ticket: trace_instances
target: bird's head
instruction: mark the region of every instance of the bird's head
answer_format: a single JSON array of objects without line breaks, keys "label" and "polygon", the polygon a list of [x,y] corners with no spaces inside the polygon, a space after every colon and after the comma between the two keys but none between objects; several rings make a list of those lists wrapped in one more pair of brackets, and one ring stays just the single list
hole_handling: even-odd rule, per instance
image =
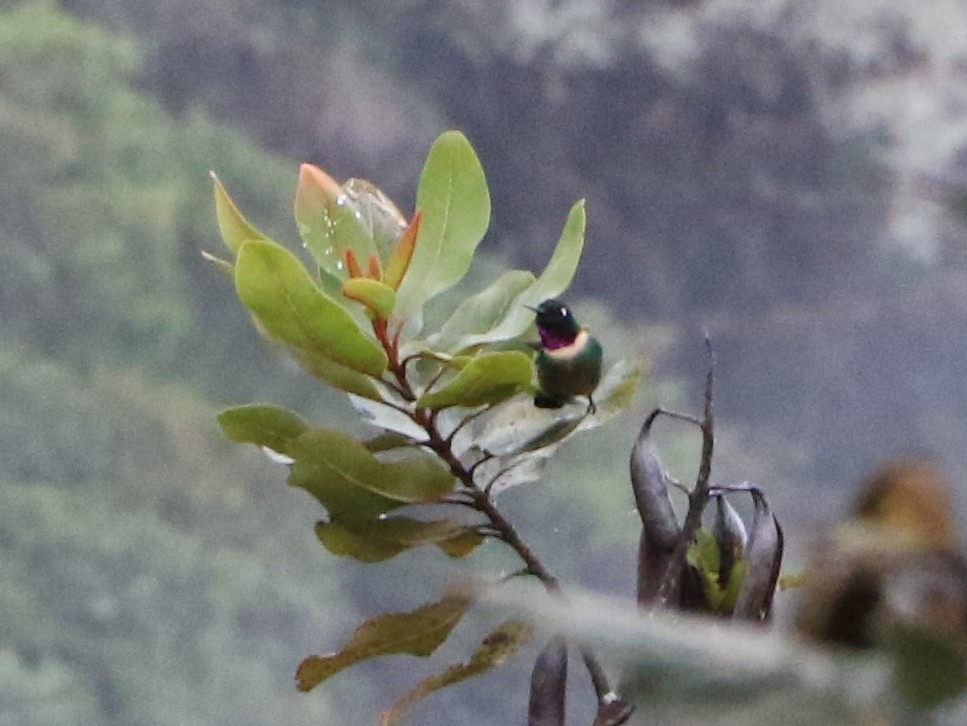
[{"label": "bird's head", "polygon": [[535,308],[529,308],[536,313],[536,323],[543,347],[550,350],[571,345],[581,331],[581,326],[568,307],[560,300],[552,298],[543,301]]}]

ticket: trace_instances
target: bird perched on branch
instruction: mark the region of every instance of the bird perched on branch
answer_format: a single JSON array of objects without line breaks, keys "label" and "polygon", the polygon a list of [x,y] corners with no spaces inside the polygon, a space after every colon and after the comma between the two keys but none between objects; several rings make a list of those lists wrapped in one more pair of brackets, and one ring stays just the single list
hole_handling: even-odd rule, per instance
[{"label": "bird perched on branch", "polygon": [[603,354],[601,346],[597,339],[581,326],[568,307],[560,300],[551,298],[543,301],[535,308],[529,308],[536,313],[536,324],[541,340],[536,363],[539,388],[534,400],[536,406],[542,408],[559,408],[577,396],[588,396],[588,411],[592,413],[596,411],[592,395],[600,380]]}]

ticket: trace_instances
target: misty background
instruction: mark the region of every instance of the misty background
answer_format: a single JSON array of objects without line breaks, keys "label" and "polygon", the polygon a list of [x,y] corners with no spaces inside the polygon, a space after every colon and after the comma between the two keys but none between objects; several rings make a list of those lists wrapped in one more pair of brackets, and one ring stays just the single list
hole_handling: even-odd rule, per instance
[{"label": "misty background", "polygon": [[[608,358],[642,354],[650,367],[638,408],[619,422],[568,445],[542,482],[502,496],[505,511],[566,583],[630,597],[638,526],[627,481],[627,455],[645,409],[658,402],[696,412],[706,363],[702,337],[707,327],[718,355],[716,479],[759,482],[786,525],[792,570],[809,532],[838,515],[858,479],[887,457],[913,453],[934,455],[958,488],[960,520],[967,511],[967,386],[963,382],[967,312],[967,6],[934,0],[909,5],[877,0],[846,6],[833,0],[545,0],[341,2],[298,0],[49,0],[0,4],[0,722],[17,724],[170,725],[368,723],[414,680],[468,655],[487,623],[470,622],[434,664],[396,657],[354,668],[307,695],[297,694],[291,676],[302,657],[339,648],[358,621],[388,609],[413,609],[450,575],[443,557],[415,551],[375,567],[336,558],[320,548],[311,527],[322,512],[256,452],[223,442],[214,420],[221,407],[255,401],[291,406],[319,424],[357,427],[349,406],[262,345],[226,280],[198,254],[220,249],[207,170],[215,169],[248,217],[279,241],[297,248],[291,205],[299,161],[318,163],[336,178],[367,177],[409,211],[431,140],[448,127],[464,130],[481,157],[493,195],[494,221],[466,290],[484,286],[503,265],[541,270],[573,201],[586,196],[589,222],[584,260],[568,298],[605,344]],[[522,723],[526,709],[527,656],[501,671],[432,699],[413,716],[414,723]],[[684,479],[693,470],[697,440],[673,425],[664,442],[667,460]],[[513,560],[488,548],[474,559],[483,572],[514,567]]]}]

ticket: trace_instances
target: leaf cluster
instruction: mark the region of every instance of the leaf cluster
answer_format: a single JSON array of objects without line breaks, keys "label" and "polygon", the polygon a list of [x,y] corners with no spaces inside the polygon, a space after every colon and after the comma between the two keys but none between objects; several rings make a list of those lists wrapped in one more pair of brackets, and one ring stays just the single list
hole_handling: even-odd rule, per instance
[{"label": "leaf cluster", "polygon": [[[618,362],[605,374],[595,394],[597,409],[593,416],[581,404],[553,411],[535,408],[531,307],[564,292],[573,277],[584,245],[585,213],[583,201],[572,206],[552,257],[541,274],[508,270],[487,287],[461,301],[436,330],[424,325],[426,303],[461,282],[490,223],[490,194],[479,159],[462,133],[446,132],[432,145],[420,178],[414,213],[406,216],[372,183],[354,178],[340,184],[318,167],[303,164],[295,194],[294,215],[310,264],[263,233],[244,216],[217,177],[213,176],[218,227],[231,258],[205,255],[230,277],[257,330],[319,381],[346,394],[377,435],[362,440],[336,429],[315,427],[289,410],[269,405],[246,405],[223,411],[218,422],[230,440],[256,445],[289,468],[288,483],[311,494],[326,511],[314,528],[319,541],[331,553],[368,563],[388,560],[409,549],[431,545],[453,558],[465,557],[490,537],[515,549],[529,573],[555,591],[557,584],[494,504],[501,490],[538,479],[551,454],[570,437],[608,421],[631,401],[641,372],[636,362]],[[393,652],[427,657],[436,650],[476,599],[461,589],[410,612],[378,616],[364,623],[336,655],[305,659],[297,674],[300,689],[308,690],[357,662]],[[530,628],[510,622],[491,633],[469,661],[419,685],[385,715],[387,724],[419,697],[497,666],[531,638]]]}]

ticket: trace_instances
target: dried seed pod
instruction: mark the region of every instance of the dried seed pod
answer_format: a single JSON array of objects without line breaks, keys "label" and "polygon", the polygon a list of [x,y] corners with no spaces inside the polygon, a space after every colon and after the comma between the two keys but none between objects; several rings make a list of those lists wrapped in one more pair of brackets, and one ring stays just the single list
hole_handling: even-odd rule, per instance
[{"label": "dried seed pod", "polygon": [[[649,605],[654,603],[662,589],[663,580],[671,564],[671,560],[680,536],[681,529],[668,494],[667,478],[657,454],[657,450],[651,436],[651,426],[655,419],[654,414],[646,419],[631,452],[630,463],[631,480],[637,508],[642,521],[643,528],[639,546],[638,573],[638,602],[642,605]],[[663,595],[666,600],[677,599],[678,584],[674,582],[672,587],[666,587]]]},{"label": "dried seed pod", "polygon": [[568,656],[566,640],[562,636],[554,636],[537,657],[532,673],[528,714],[528,726],[566,726],[566,713],[565,709]]},{"label": "dried seed pod", "polygon": [[747,568],[737,600],[733,616],[737,619],[743,619],[758,622],[768,619],[771,614],[772,603],[781,565],[784,541],[782,530],[763,493],[757,488],[751,488],[754,505],[754,515],[751,535],[748,543],[746,556]]}]

